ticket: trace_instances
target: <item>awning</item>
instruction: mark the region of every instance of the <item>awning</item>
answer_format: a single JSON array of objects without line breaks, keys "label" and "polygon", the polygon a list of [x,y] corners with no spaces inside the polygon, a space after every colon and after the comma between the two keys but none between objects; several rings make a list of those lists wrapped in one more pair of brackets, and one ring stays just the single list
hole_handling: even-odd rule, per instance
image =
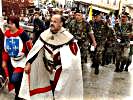
[{"label": "awning", "polygon": [[94,6],[92,6],[92,9],[98,10],[105,13],[110,13],[110,10],[109,10],[102,8]]}]

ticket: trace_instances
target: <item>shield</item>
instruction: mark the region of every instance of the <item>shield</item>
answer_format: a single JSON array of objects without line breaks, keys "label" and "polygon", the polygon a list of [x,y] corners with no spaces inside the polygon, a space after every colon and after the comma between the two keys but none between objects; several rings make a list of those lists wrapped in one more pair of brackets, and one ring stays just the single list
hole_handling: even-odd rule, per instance
[{"label": "shield", "polygon": [[10,39],[6,39],[6,49],[10,57],[17,57],[17,56],[19,52],[19,39],[12,39],[8,38]]}]

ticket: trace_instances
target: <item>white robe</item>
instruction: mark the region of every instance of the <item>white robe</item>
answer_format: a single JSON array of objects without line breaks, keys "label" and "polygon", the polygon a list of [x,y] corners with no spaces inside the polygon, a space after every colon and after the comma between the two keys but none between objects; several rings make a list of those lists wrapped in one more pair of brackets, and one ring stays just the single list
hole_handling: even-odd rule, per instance
[{"label": "white robe", "polygon": [[[55,100],[83,100],[83,83],[81,65],[81,60],[79,47],[76,55],[74,55],[71,51],[69,45],[63,45],[63,46],[59,48],[61,60],[62,70],[61,74],[55,89]],[[19,95],[20,97],[31,100],[46,100],[50,99],[52,100],[52,91],[46,92],[39,94],[33,95],[35,96],[30,97],[28,92],[29,90],[44,86],[48,86],[50,85],[48,81],[50,80],[50,76],[43,63],[42,58],[43,49],[41,48],[45,45],[44,44],[39,38],[29,53],[27,57],[27,61],[31,58],[39,51],[38,57],[36,59],[33,63],[31,68],[30,79],[30,89],[25,89],[25,85],[23,84],[27,84],[29,83],[23,80],[22,81],[22,82]],[[52,34],[49,29],[42,33],[41,36],[44,41],[50,44],[57,45],[57,46],[68,42],[69,41],[73,38],[73,36],[63,28],[54,36],[54,40],[49,40],[52,38],[50,38]],[[27,77],[26,76],[28,77],[28,75],[24,74],[23,79]],[[26,90],[27,90],[27,92],[23,92]],[[40,65],[36,65],[39,64],[40,62]],[[29,88],[28,85],[27,88]]]}]

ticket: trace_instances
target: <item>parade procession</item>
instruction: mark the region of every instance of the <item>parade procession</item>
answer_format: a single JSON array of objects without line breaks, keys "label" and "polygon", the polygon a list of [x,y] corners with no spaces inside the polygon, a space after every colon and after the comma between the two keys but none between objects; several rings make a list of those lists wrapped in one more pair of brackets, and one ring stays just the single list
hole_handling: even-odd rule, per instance
[{"label": "parade procession", "polygon": [[0,0],[0,100],[132,100],[133,96],[133,26],[133,0]]}]

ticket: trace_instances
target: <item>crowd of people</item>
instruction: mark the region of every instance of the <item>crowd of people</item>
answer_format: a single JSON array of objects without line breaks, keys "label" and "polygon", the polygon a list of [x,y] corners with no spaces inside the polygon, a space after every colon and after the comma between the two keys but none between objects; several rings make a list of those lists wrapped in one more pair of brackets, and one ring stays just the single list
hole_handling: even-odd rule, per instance
[{"label": "crowd of people", "polygon": [[6,79],[8,79],[8,83],[9,91],[15,90],[15,100],[31,99],[32,100],[83,100],[83,85],[82,72],[84,65],[87,61],[90,56],[92,63],[91,67],[96,69],[95,70],[94,74],[99,75],[99,66],[102,66],[110,64],[114,64],[116,68],[114,71],[117,72],[122,72],[123,70],[128,72],[128,68],[132,61],[133,47],[132,41],[133,37],[132,29],[133,21],[127,12],[123,12],[120,16],[113,16],[113,14],[105,14],[99,11],[93,12],[92,19],[88,16],[84,16],[81,10],[75,9],[65,11],[59,9],[54,11],[50,11],[44,16],[40,17],[40,12],[38,11],[33,14],[27,22],[34,26],[33,33],[33,38],[31,39],[25,31],[19,24],[20,21],[25,21],[20,18],[13,16],[9,16],[7,19],[7,25],[8,29],[4,33],[0,30],[0,56],[1,61],[0,74]]}]

